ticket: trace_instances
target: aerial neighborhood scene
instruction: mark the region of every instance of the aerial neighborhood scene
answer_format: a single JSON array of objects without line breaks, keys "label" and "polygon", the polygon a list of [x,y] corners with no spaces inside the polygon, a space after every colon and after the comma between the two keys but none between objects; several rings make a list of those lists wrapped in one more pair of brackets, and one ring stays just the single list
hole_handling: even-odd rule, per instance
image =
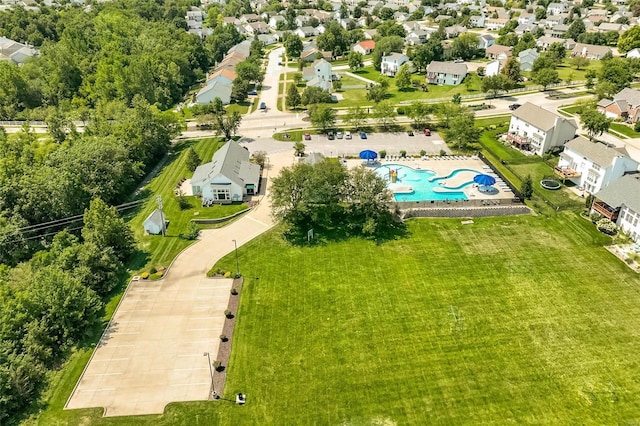
[{"label": "aerial neighborhood scene", "polygon": [[640,0],[344,0],[340,1],[194,0],[0,0],[0,425],[207,425],[638,424],[640,420],[639,337],[640,299]]}]

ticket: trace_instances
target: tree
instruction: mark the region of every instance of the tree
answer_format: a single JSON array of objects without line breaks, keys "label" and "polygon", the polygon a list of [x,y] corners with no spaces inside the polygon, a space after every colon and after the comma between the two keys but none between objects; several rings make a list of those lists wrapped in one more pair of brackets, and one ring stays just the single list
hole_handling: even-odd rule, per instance
[{"label": "tree", "polygon": [[287,92],[286,103],[289,108],[294,109],[301,104],[301,100],[302,100],[297,88],[295,85],[289,85]]},{"label": "tree", "polygon": [[460,150],[470,149],[471,145],[477,144],[480,136],[480,130],[475,127],[474,124],[475,117],[473,111],[463,107],[460,107],[460,112],[456,115],[450,118],[448,125],[449,127],[445,134],[446,139],[448,143]]},{"label": "tree", "polygon": [[426,127],[429,122],[430,115],[433,111],[433,107],[431,105],[417,101],[413,101],[408,108],[407,114],[412,121],[415,128],[421,129]]},{"label": "tree", "polygon": [[549,85],[559,83],[560,79],[558,73],[555,69],[543,69],[533,74],[532,80],[537,84],[543,86],[543,91],[545,91]]},{"label": "tree", "polygon": [[454,39],[452,48],[451,53],[452,57],[467,60],[473,59],[476,55],[478,51],[478,36],[472,33],[465,33],[460,35]]},{"label": "tree", "polygon": [[571,23],[564,37],[574,39],[572,40],[577,41],[580,35],[586,32],[586,28],[584,23],[581,19],[576,19]]},{"label": "tree", "polygon": [[596,77],[597,75],[595,71],[593,70],[587,70],[585,73],[586,85],[587,89],[592,89],[593,87],[593,81]]},{"label": "tree", "polygon": [[388,80],[384,77],[380,77],[377,84],[372,84],[368,87],[368,91],[366,95],[367,100],[373,101],[377,103],[381,101],[386,97],[388,89],[388,84],[389,86]]},{"label": "tree", "polygon": [[590,108],[583,111],[580,116],[583,123],[584,128],[587,129],[590,139],[592,139],[600,135],[608,130],[612,121],[603,114],[594,109]]},{"label": "tree", "polygon": [[455,93],[452,98],[452,103],[460,105],[462,101],[462,95],[461,97],[460,93]]},{"label": "tree", "polygon": [[598,76],[599,81],[612,83],[615,87],[617,92],[628,86],[632,82],[634,74],[628,60],[621,58],[614,58],[606,61],[602,61],[602,67]]},{"label": "tree", "polygon": [[293,148],[295,152],[295,156],[300,157],[304,156],[304,154],[306,146],[303,142],[299,141],[297,141],[296,143],[295,141]]},{"label": "tree", "polygon": [[232,91],[231,96],[236,102],[240,103],[245,102],[248,97],[249,85],[248,81],[239,77],[232,82]]},{"label": "tree", "polygon": [[416,47],[412,55],[412,61],[418,70],[426,70],[429,63],[435,60],[438,61],[443,59],[443,50],[441,42],[438,38],[432,35],[425,43]]},{"label": "tree", "polygon": [[395,118],[396,114],[395,108],[390,101],[383,101],[374,106],[374,116],[379,122],[382,127],[386,130],[395,122]]},{"label": "tree", "polygon": [[319,87],[306,87],[302,94],[301,99],[302,105],[307,105],[321,103],[331,103],[331,94]]},{"label": "tree", "polygon": [[299,58],[301,53],[303,50],[303,45],[302,41],[298,35],[290,33],[286,33],[284,40],[284,45],[287,57],[290,60]]},{"label": "tree", "polygon": [[552,43],[549,47],[547,51],[547,57],[551,58],[555,62],[557,66],[562,63],[566,55],[566,49],[563,43],[558,42]]},{"label": "tree", "polygon": [[213,116],[213,121],[212,125],[217,135],[223,135],[225,140],[230,140],[233,135],[235,135],[241,123],[242,119],[241,114],[237,111],[233,111],[231,112],[225,111],[225,113],[215,114]]},{"label": "tree", "polygon": [[510,83],[510,86],[514,86],[518,83],[523,81],[523,77],[521,73],[520,67],[520,63],[516,57],[512,56],[507,61],[504,67],[501,72],[503,74],[506,76]]},{"label": "tree", "polygon": [[257,151],[252,154],[252,157],[255,163],[259,165],[260,167],[264,167],[267,161],[267,152],[265,151]]},{"label": "tree", "polygon": [[191,147],[187,150],[186,157],[186,168],[192,172],[201,164],[201,159],[194,149]]},{"label": "tree", "polygon": [[362,235],[366,238],[376,238],[392,225],[392,218],[388,207],[393,198],[384,180],[367,168],[360,166],[350,170],[344,186],[343,194],[343,201],[348,203],[347,214],[349,218],[348,224],[350,231],[356,235]]},{"label": "tree", "polygon": [[508,90],[512,84],[505,74],[496,74],[496,75],[488,77],[483,78],[482,83],[482,91],[485,92],[492,93],[495,98],[499,92]]},{"label": "tree", "polygon": [[294,82],[296,85],[300,85],[302,83],[303,79],[303,74],[298,72],[296,73],[294,73],[293,80],[294,78]]},{"label": "tree", "polygon": [[364,66],[363,56],[360,52],[352,51],[351,51],[348,56],[348,65],[351,70],[355,72]]},{"label": "tree", "polygon": [[[619,38],[617,45],[618,49],[622,54],[626,53],[635,48],[640,47],[640,27],[635,26],[624,32]],[[640,1],[636,4],[640,5]]]},{"label": "tree", "polygon": [[312,105],[309,109],[310,120],[313,126],[320,128],[324,132],[334,127],[336,123],[336,111],[332,107],[325,105]]},{"label": "tree", "polygon": [[556,61],[552,57],[544,55],[537,58],[534,62],[532,66],[532,74],[543,69],[548,69],[555,70],[557,65]]},{"label": "tree", "polygon": [[598,99],[609,98],[613,98],[615,94],[619,92],[619,91],[614,83],[607,81],[599,81],[595,87],[595,92]]},{"label": "tree", "polygon": [[240,79],[250,83],[254,82],[257,83],[262,82],[264,76],[264,72],[261,68],[260,63],[248,59],[243,61],[236,64],[235,69],[237,76],[236,80]]},{"label": "tree", "polygon": [[368,114],[366,110],[361,107],[357,106],[348,108],[348,112],[345,121],[349,125],[357,131],[361,129],[364,125],[366,123]]},{"label": "tree", "polygon": [[403,64],[399,69],[395,77],[395,81],[396,87],[400,90],[404,90],[411,87],[411,72],[407,64]]},{"label": "tree", "polygon": [[533,184],[532,180],[531,175],[528,174],[522,181],[520,191],[522,196],[526,199],[531,199],[531,198],[533,194]]},{"label": "tree", "polygon": [[588,58],[578,55],[574,56],[571,60],[571,64],[577,69],[575,70],[580,70],[581,68],[585,68],[589,66],[590,62]]},{"label": "tree", "polygon": [[128,258],[133,251],[135,243],[134,237],[132,231],[123,219],[119,217],[115,207],[109,207],[105,202],[98,198],[92,200],[88,209],[86,209],[83,217],[84,225],[81,232],[83,238],[86,243],[93,244],[101,250],[112,248],[117,257],[122,261]]}]

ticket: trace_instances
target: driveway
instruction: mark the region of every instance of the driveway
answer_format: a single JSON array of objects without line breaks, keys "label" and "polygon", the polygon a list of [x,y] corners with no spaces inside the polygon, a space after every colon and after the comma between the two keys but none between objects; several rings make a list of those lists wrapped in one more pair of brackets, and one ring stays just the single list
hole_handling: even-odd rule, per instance
[{"label": "driveway", "polygon": [[[207,400],[211,391],[211,379],[206,352],[215,360],[224,321],[224,313],[230,296],[231,280],[206,278],[206,273],[219,259],[234,250],[234,239],[241,246],[271,228],[274,224],[270,216],[269,199],[265,196],[254,210],[236,221],[222,228],[202,231],[200,239],[177,256],[164,279],[160,281],[135,281],[131,282],[85,370],[66,404],[65,409],[104,407],[104,416],[160,414],[169,402]],[[290,165],[293,159],[292,150],[271,156],[268,176],[276,175],[283,166]]]}]

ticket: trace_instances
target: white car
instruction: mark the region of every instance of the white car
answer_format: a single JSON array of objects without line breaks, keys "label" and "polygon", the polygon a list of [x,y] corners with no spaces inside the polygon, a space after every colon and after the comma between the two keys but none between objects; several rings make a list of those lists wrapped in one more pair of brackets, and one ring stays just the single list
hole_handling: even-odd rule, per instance
[{"label": "white car", "polygon": [[351,132],[347,131],[346,131],[344,135],[345,139],[352,139],[352,137]]},{"label": "white car", "polygon": [[344,136],[342,132],[340,131],[339,130],[336,134],[336,138],[339,139],[343,139],[343,135]]}]

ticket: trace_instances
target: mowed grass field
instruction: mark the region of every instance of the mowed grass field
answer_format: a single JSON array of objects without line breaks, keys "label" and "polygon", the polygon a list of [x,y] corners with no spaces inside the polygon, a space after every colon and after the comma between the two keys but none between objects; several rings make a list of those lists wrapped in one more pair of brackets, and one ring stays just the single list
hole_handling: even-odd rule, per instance
[{"label": "mowed grass field", "polygon": [[[247,393],[247,405],[240,407],[227,400],[168,405],[164,415],[102,419],[90,410],[67,412],[41,419],[46,424],[192,425],[197,424],[356,424],[624,424],[640,420],[640,327],[640,283],[638,277],[602,247],[609,239],[595,231],[593,225],[572,212],[563,212],[554,217],[534,216],[475,219],[472,225],[461,225],[460,219],[421,219],[408,221],[408,237],[380,244],[356,239],[307,247],[291,247],[280,238],[279,228],[239,248],[239,267],[245,277],[224,398],[231,400],[237,392]],[[216,267],[234,269],[235,257],[224,257]]]}]

